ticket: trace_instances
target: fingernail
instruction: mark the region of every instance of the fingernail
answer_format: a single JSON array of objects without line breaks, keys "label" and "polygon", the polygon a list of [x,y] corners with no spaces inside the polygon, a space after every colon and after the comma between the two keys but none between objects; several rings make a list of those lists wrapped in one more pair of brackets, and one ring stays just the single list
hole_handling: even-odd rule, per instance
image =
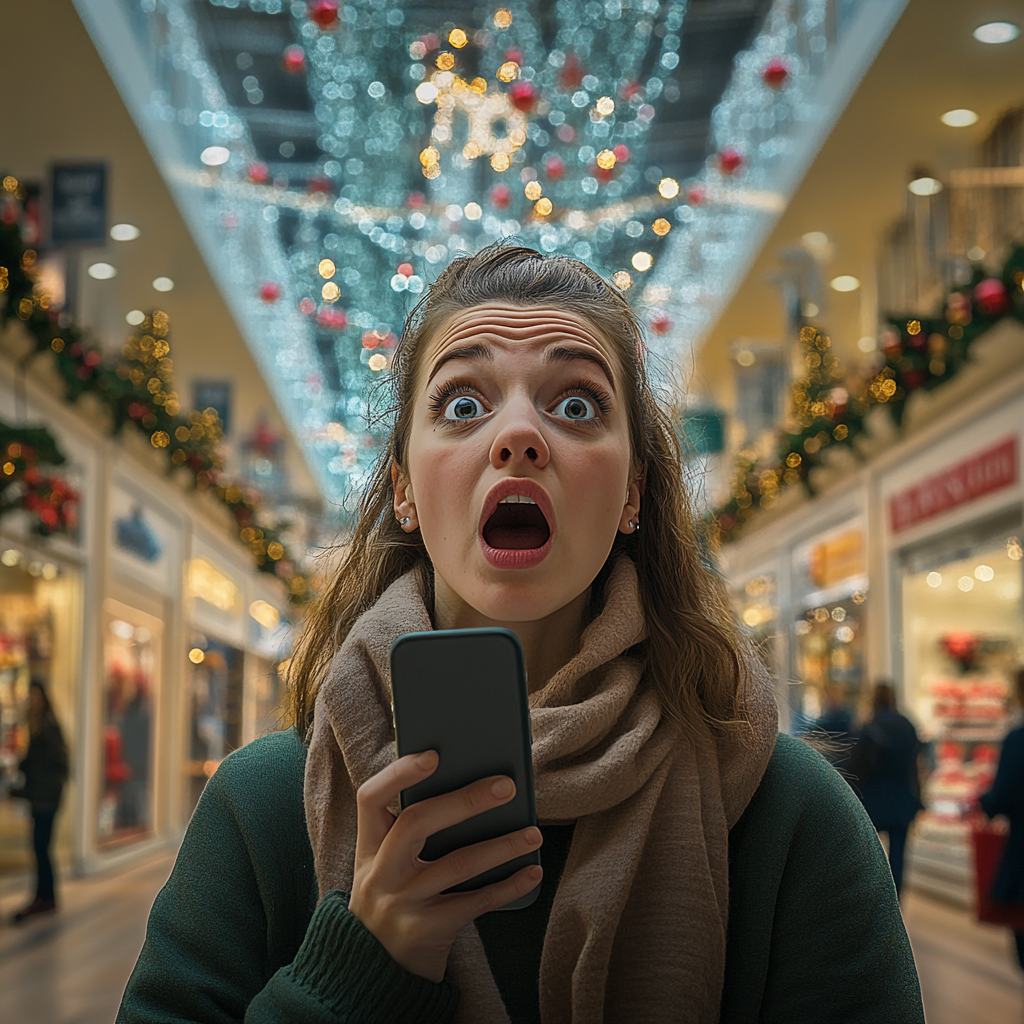
[{"label": "fingernail", "polygon": [[540,880],[544,871],[542,869],[539,865],[529,868],[528,877],[534,880]]},{"label": "fingernail", "polygon": [[421,767],[427,767],[432,765],[435,763],[437,756],[435,751],[430,750],[422,753],[417,758],[417,765]]},{"label": "fingernail", "polygon": [[491,789],[494,796],[500,798],[504,798],[511,795],[514,787],[510,779],[506,778],[501,778],[493,783]]},{"label": "fingernail", "polygon": [[542,842],[542,835],[539,829],[535,827],[530,827],[524,831],[524,837],[528,843],[532,845],[539,844]]}]

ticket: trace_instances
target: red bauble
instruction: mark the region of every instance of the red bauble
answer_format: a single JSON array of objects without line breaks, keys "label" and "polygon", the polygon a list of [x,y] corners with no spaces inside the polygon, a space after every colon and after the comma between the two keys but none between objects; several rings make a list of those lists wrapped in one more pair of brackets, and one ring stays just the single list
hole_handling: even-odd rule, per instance
[{"label": "red bauble", "polygon": [[332,187],[332,183],[328,178],[320,176],[315,176],[308,181],[307,189],[310,194],[319,194],[329,193]]},{"label": "red bauble", "polygon": [[362,347],[368,350],[372,350],[378,347],[385,338],[379,331],[368,331],[363,334],[362,339]]},{"label": "red bauble", "polygon": [[260,288],[260,298],[267,303],[272,303],[277,301],[281,295],[281,286],[275,282],[264,282]]},{"label": "red bauble", "polygon": [[669,332],[673,325],[672,320],[666,315],[662,314],[652,319],[650,325],[653,331],[659,335],[663,335]]},{"label": "red bauble", "polygon": [[720,170],[727,175],[731,175],[741,168],[744,162],[742,155],[733,147],[729,146],[723,148],[718,155],[718,162]]},{"label": "red bauble", "polygon": [[512,193],[510,187],[504,184],[497,184],[491,189],[490,198],[492,204],[499,209],[506,209],[510,205]]},{"label": "red bauble", "polygon": [[317,322],[322,326],[329,329],[338,329],[343,328],[346,324],[346,315],[342,310],[329,306],[325,306],[320,309],[317,314]]},{"label": "red bauble", "polygon": [[406,205],[413,209],[418,209],[423,207],[426,203],[426,198],[423,192],[417,191],[413,191],[406,197]]},{"label": "red bauble", "polygon": [[545,163],[545,170],[548,176],[555,180],[561,179],[564,174],[565,166],[561,158],[555,155],[546,158]]},{"label": "red bauble", "polygon": [[707,190],[702,184],[694,184],[689,187],[687,191],[687,196],[690,204],[697,207],[707,200]]},{"label": "red bauble", "polygon": [[521,66],[523,62],[523,56],[521,51],[516,48],[511,48],[505,52],[505,61],[509,61]]},{"label": "red bauble", "polygon": [[781,58],[774,58],[767,63],[762,72],[762,78],[766,85],[776,90],[782,87],[789,75],[789,67],[786,61]]},{"label": "red bauble", "polygon": [[264,184],[269,180],[270,174],[268,166],[264,163],[260,162],[255,162],[248,165],[246,172],[247,176],[252,183],[259,184]]},{"label": "red bauble", "polygon": [[412,277],[414,274],[414,268],[410,263],[404,262],[397,267],[397,274],[407,277]]},{"label": "red bauble", "polygon": [[330,28],[338,22],[338,11],[339,5],[338,0],[314,0],[309,7],[309,17],[323,30]]},{"label": "red bauble", "polygon": [[530,112],[536,104],[538,96],[537,91],[531,82],[525,81],[517,81],[510,87],[509,94],[512,103],[519,111]]},{"label": "red bauble", "polygon": [[603,168],[595,164],[589,168],[591,176],[604,184],[612,179],[614,172],[614,167],[610,168]]},{"label": "red bauble", "polygon": [[620,95],[624,100],[628,101],[635,95],[641,91],[642,87],[638,81],[631,81],[622,85],[620,89]]},{"label": "red bauble", "polygon": [[284,51],[282,57],[282,66],[285,71],[290,74],[298,74],[304,72],[306,67],[305,54],[302,48],[296,45],[290,45]]},{"label": "red bauble", "polygon": [[575,129],[570,124],[562,124],[557,129],[556,133],[559,139],[565,143],[570,143],[574,141],[576,137]]},{"label": "red bauble", "polygon": [[577,88],[581,85],[584,74],[579,62],[578,57],[573,53],[569,53],[566,57],[565,61],[559,72],[559,80],[562,87],[567,88]]},{"label": "red bauble", "polygon": [[316,309],[316,305],[314,301],[307,296],[302,299],[299,304],[299,309],[301,313],[307,316],[312,315]]},{"label": "red bauble", "polygon": [[1002,281],[996,278],[988,278],[981,281],[974,289],[973,296],[978,309],[984,316],[995,317],[1001,316],[1009,310],[1010,302],[1006,287]]},{"label": "red bauble", "polygon": [[631,153],[628,147],[622,143],[614,147],[613,152],[618,163],[625,163],[630,159]]}]

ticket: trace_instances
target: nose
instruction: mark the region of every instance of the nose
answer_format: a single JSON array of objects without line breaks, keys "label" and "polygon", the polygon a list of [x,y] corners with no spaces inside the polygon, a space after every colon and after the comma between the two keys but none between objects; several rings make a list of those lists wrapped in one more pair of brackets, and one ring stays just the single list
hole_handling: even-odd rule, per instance
[{"label": "nose", "polygon": [[496,469],[515,469],[522,466],[544,467],[549,462],[550,452],[542,431],[537,412],[528,401],[509,403],[500,415],[498,429],[490,448],[490,461]]}]

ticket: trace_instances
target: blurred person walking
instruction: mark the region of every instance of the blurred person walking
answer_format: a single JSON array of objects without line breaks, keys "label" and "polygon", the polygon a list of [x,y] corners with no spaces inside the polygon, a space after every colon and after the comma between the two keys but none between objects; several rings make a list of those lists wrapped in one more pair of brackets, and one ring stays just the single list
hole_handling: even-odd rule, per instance
[{"label": "blurred person walking", "polygon": [[11,796],[27,800],[30,805],[33,823],[33,848],[37,866],[35,899],[14,916],[14,922],[19,923],[34,915],[56,910],[55,878],[50,853],[54,822],[68,773],[68,753],[62,732],[42,681],[32,680],[29,693],[29,742],[27,754],[18,767],[24,778],[23,784],[11,791]]},{"label": "blurred person walking", "polygon": [[[1024,913],[1024,723],[1008,732],[1004,740],[996,776],[991,789],[979,798],[980,805],[990,819],[1002,814],[1008,818],[1010,825],[1002,860],[991,891],[991,898],[998,903],[1020,906]],[[1014,930],[1019,965],[1024,969],[1024,930]],[[1017,700],[1024,709],[1024,668],[1017,672]]]},{"label": "blurred person walking", "polygon": [[902,888],[906,840],[909,827],[922,807],[917,762],[921,746],[914,725],[897,711],[894,689],[887,683],[878,683],[874,689],[872,701],[873,716],[863,727],[847,767],[854,785],[876,830],[887,834],[889,845],[889,863],[898,897]]}]

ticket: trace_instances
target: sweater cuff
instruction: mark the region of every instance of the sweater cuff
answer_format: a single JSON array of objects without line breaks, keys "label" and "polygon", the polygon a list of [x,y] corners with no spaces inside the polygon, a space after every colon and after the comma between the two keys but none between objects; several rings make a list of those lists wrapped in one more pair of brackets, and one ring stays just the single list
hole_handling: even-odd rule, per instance
[{"label": "sweater cuff", "polygon": [[409,973],[399,966],[380,943],[348,909],[349,893],[333,890],[324,896],[314,913],[303,942],[291,966],[292,976],[342,1020],[388,1023],[400,1020],[422,1024],[444,1024],[453,1016],[458,999],[457,987],[447,979],[437,984]]}]

